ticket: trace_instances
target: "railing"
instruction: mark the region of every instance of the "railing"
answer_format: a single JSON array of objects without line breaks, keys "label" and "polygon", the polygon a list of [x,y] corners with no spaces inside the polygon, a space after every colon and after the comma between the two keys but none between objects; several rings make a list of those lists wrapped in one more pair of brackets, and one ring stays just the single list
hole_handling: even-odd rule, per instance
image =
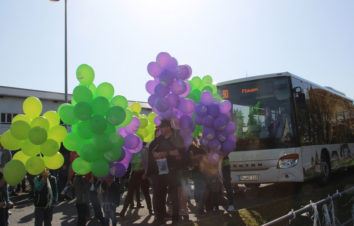
[{"label": "railing", "polygon": [[[325,225],[329,225],[333,226],[338,225],[348,225],[352,222],[354,222],[354,204],[352,207],[352,217],[342,224],[338,224],[337,219],[335,216],[335,213],[333,200],[340,198],[342,195],[354,192],[354,186],[341,192],[338,191],[331,196],[329,196],[326,198],[318,201],[314,203],[310,201],[310,203],[302,208],[295,211],[291,210],[288,214],[284,215],[265,224],[262,226],[268,226],[291,221],[295,219],[296,217],[301,215],[312,210],[313,212],[313,217],[314,225],[321,225],[321,223],[317,207],[322,205],[324,221],[325,221]],[[330,203],[330,208],[327,207],[326,203]]]}]

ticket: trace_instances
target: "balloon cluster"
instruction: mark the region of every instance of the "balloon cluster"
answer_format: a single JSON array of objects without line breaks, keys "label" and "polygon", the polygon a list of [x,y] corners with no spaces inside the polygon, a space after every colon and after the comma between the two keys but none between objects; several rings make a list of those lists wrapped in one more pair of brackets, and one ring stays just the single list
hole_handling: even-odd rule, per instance
[{"label": "balloon cluster", "polygon": [[188,94],[187,98],[194,100],[195,103],[199,103],[201,94],[204,91],[209,91],[213,96],[214,97],[221,101],[222,99],[218,93],[217,92],[217,87],[213,84],[213,80],[211,76],[210,75],[206,75],[202,78],[201,78],[197,76],[192,77],[188,82],[190,84],[191,88],[189,95]]},{"label": "balloon cluster", "polygon": [[139,103],[135,102],[128,107],[133,113],[133,115],[139,119],[140,125],[136,133],[140,138],[143,142],[147,142],[147,143],[151,142],[154,138],[154,137],[156,126],[154,122],[155,117],[157,116],[155,112],[150,112],[147,117],[145,114],[140,114],[141,112],[141,106]]},{"label": "balloon cluster", "polygon": [[49,111],[40,116],[42,112],[42,103],[37,97],[27,97],[23,104],[23,108],[24,114],[16,115],[13,119],[9,130],[4,133],[1,137],[1,143],[3,147],[9,150],[15,150],[22,149],[13,156],[13,160],[6,164],[4,171],[5,180],[11,185],[16,185],[24,178],[26,171],[31,174],[34,175],[40,174],[46,167],[50,169],[58,169],[63,165],[64,159],[62,155],[59,151],[61,143],[67,135],[67,129],[59,124],[60,120],[58,114],[54,111]]},{"label": "balloon cluster", "polygon": [[195,121],[197,125],[203,126],[202,132],[202,136],[200,140],[201,145],[210,149],[212,158],[215,158],[219,152],[220,153],[225,156],[235,149],[236,145],[236,138],[234,134],[236,128],[236,124],[230,121],[231,103],[227,100],[220,102],[217,98],[213,97],[213,94],[208,91],[203,91],[200,96],[200,102],[196,106],[196,114]]},{"label": "balloon cluster", "polygon": [[192,138],[191,134],[194,130],[194,126],[192,118],[195,108],[195,103],[190,99],[185,98],[189,93],[191,88],[190,84],[186,81],[192,74],[192,70],[190,66],[186,65],[178,65],[177,60],[165,52],[162,52],[157,55],[156,62],[150,62],[147,68],[148,72],[155,80],[149,80],[146,84],[146,89],[150,95],[148,102],[152,108],[153,111],[159,115],[155,118],[155,122],[158,126],[161,119],[171,119],[173,126],[180,129],[180,133],[184,140],[185,146],[188,147],[192,142]]},{"label": "balloon cluster", "polygon": [[80,158],[75,159],[72,165],[74,172],[80,175],[84,175],[91,172],[98,177],[103,177],[107,175],[110,168],[109,163],[117,161],[121,158],[123,145],[131,145],[129,140],[126,141],[121,135],[116,133],[118,128],[126,126],[131,122],[133,113],[128,109],[128,103],[125,97],[121,96],[114,96],[114,88],[109,82],[103,82],[96,87],[93,82],[95,76],[94,71],[89,65],[83,64],[78,67],[76,72],[77,78],[80,83],[73,91],[73,97],[72,104],[62,104],[58,109],[59,116],[64,123],[72,126],[72,130],[64,140],[63,143],[66,148],[71,151],[76,151]]}]

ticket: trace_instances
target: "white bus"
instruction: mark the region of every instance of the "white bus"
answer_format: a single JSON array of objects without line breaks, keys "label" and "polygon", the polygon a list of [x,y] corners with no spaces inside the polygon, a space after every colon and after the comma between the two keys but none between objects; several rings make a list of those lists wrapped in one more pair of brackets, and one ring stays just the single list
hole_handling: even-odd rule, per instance
[{"label": "white bus", "polygon": [[322,87],[292,74],[286,72],[281,73],[250,77],[223,82],[217,84],[220,95],[232,103],[231,119],[237,124],[236,135],[236,150],[229,154],[231,169],[232,182],[236,184],[243,184],[256,186],[262,183],[291,182],[301,182],[314,177],[318,177],[324,182],[328,181],[333,171],[354,165],[354,110],[353,101],[340,92],[328,87]]}]

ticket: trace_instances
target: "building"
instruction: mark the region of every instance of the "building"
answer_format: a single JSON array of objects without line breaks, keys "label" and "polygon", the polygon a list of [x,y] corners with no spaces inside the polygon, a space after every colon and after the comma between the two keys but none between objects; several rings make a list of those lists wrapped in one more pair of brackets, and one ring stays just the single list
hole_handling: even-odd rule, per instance
[{"label": "building", "polygon": [[[32,96],[38,97],[42,101],[43,109],[42,113],[52,110],[56,111],[61,104],[64,103],[64,93],[35,90],[19,88],[0,86],[0,134],[8,130],[11,124],[12,118],[18,114],[23,114],[22,106],[24,101],[27,97]],[[151,106],[146,102],[139,102],[142,108],[142,114],[147,114],[151,112]],[[70,102],[72,98],[72,95],[71,94],[67,95]],[[128,101],[129,105],[136,101]]]}]

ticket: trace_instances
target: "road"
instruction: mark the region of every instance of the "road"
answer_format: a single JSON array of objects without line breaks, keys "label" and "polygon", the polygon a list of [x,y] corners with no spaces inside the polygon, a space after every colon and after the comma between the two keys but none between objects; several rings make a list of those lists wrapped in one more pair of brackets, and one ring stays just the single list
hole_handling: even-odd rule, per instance
[{"label": "road", "polygon": [[[324,186],[319,185],[316,181],[304,182],[301,187],[294,184],[277,184],[263,185],[258,189],[247,189],[242,185],[236,195],[235,202],[235,206],[237,210],[232,213],[228,213],[224,210],[218,214],[214,214],[198,217],[195,215],[194,200],[191,200],[189,221],[181,222],[181,225],[194,225],[190,222],[195,222],[199,225],[212,225],[224,223],[228,225],[248,225],[264,223],[287,213],[292,209],[296,209],[304,205],[308,204],[310,200],[315,201],[327,197],[328,194],[333,194],[337,189],[341,191],[350,186],[354,186],[354,175],[353,170],[345,172],[341,172],[334,175],[330,183]],[[12,214],[10,218],[11,225],[34,225],[34,209],[32,201],[29,200],[27,194],[23,194],[12,198],[15,204],[15,208],[11,210]],[[54,208],[53,225],[76,225],[76,215],[75,200],[61,202]],[[117,216],[118,222],[122,225],[149,225],[154,221],[154,216],[149,216],[146,208],[138,209],[130,209],[124,218],[119,217],[118,213],[122,209],[122,205],[117,208]],[[101,225],[95,220],[91,220],[87,225]],[[167,224],[172,223],[169,220]]]}]

